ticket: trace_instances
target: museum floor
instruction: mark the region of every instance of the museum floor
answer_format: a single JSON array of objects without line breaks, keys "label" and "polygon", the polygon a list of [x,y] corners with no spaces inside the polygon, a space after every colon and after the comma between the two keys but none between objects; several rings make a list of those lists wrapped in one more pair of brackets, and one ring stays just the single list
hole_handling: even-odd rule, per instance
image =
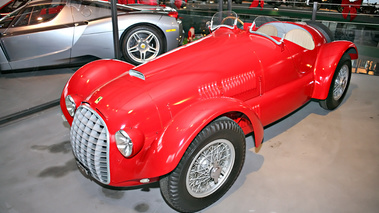
[{"label": "museum floor", "polygon": [[[345,102],[337,110],[330,112],[323,110],[316,102],[312,102],[281,121],[265,129],[265,141],[257,154],[251,137],[247,137],[248,147],[245,163],[242,172],[231,190],[219,201],[201,212],[208,213],[224,212],[247,213],[304,213],[308,212],[325,213],[377,213],[379,209],[379,77],[362,74],[353,74],[350,88]],[[174,212],[164,201],[156,184],[143,188],[123,190],[112,190],[101,187],[85,178],[77,169],[70,149],[69,138],[69,127],[61,118],[60,107],[56,106],[0,126],[0,213],[65,213],[69,212],[114,213],[165,213]],[[0,76],[0,117],[47,102],[57,99],[67,79],[72,75],[73,71],[68,69],[55,70]]]}]

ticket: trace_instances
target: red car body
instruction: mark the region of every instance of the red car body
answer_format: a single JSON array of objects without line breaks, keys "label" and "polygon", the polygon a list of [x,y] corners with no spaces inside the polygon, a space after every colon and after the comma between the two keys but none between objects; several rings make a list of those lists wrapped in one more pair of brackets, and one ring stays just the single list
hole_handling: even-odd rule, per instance
[{"label": "red car body", "polygon": [[[245,135],[253,132],[256,148],[262,143],[265,126],[287,115],[313,99],[323,100],[327,98],[335,71],[342,56],[347,53],[352,60],[357,58],[357,49],[353,43],[346,41],[327,42],[325,36],[312,26],[293,23],[287,23],[305,29],[312,37],[315,45],[311,51],[288,40],[272,36],[280,45],[264,36],[242,29],[221,27],[202,39],[174,50],[152,61],[137,67],[121,61],[113,60],[100,60],[85,65],[75,73],[64,88],[61,98],[61,108],[66,119],[72,126],[73,118],[66,109],[66,100],[69,94],[77,108],[83,105],[98,117],[105,124],[108,137],[107,154],[107,177],[105,181],[95,177],[101,183],[113,186],[130,186],[157,181],[174,170],[196,136],[210,123],[221,116],[228,117],[238,124]],[[115,140],[115,133],[123,129],[133,140],[133,150],[131,156],[125,157],[119,152]]]}]

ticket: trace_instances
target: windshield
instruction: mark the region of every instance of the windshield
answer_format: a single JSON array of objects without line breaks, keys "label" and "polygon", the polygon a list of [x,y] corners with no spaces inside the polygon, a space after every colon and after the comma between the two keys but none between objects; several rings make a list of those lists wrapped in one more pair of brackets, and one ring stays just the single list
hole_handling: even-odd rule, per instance
[{"label": "windshield", "polygon": [[[86,6],[90,6],[94,7],[99,8],[111,9],[111,3],[110,1],[92,0],[71,0],[71,4],[73,4],[73,3],[82,5]],[[128,12],[139,11],[140,9],[125,5],[121,4],[117,4],[117,10],[120,12]]]},{"label": "windshield", "polygon": [[[31,4],[21,7],[9,14],[0,19],[0,28],[8,28],[12,23],[12,27],[25,26],[49,21],[53,19],[63,8],[65,4],[59,2],[67,2],[63,0],[61,1],[52,1],[49,3],[35,4]],[[88,10],[90,14],[96,14],[97,18],[110,16],[110,9],[111,7],[110,2],[93,0],[71,0],[71,6],[77,8],[79,11],[79,8],[84,8]],[[129,12],[140,11],[140,9],[118,4],[117,9],[120,14]],[[33,15],[35,15],[36,19],[33,19]],[[46,12],[48,8],[49,12]],[[32,18],[28,17],[32,16]]]},{"label": "windshield", "polygon": [[311,50],[315,48],[315,44],[312,36],[308,31],[303,28],[301,23],[297,24],[289,22],[282,22],[270,17],[258,17],[254,22],[250,29],[250,33],[258,34],[267,38],[279,45],[285,40],[291,41],[291,42],[296,44],[306,49]]},{"label": "windshield", "polygon": [[59,4],[44,4],[21,8],[14,13],[12,13],[4,18],[5,19],[0,20],[0,28],[4,28],[8,27],[12,22],[12,27],[20,27],[30,25],[38,24],[49,21],[55,18],[60,12],[63,8],[65,4],[61,4],[57,3]]},{"label": "windshield", "polygon": [[258,28],[265,24],[269,22],[278,22],[280,21],[272,17],[266,16],[258,16],[258,17],[254,19],[253,24],[254,27]]},{"label": "windshield", "polygon": [[237,25],[237,23],[238,17],[236,13],[232,11],[221,11],[223,12],[218,12],[212,17],[210,29],[213,31],[221,27],[226,27],[232,29]]},{"label": "windshield", "polygon": [[22,8],[21,6],[20,8],[19,8],[3,17],[0,20],[0,29],[3,28],[5,28],[9,26],[9,25],[13,20]]},{"label": "windshield", "polygon": [[4,6],[4,7],[1,8],[0,13],[0,14],[4,14],[9,13],[20,7],[28,2],[30,0],[14,0],[12,1]]}]

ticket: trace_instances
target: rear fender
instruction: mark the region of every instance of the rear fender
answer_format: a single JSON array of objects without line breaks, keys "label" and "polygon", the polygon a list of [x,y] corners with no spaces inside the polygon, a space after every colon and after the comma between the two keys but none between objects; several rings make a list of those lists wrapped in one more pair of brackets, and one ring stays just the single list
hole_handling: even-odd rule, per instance
[{"label": "rear fender", "polygon": [[100,86],[131,69],[131,68],[135,66],[121,61],[115,60],[98,60],[93,62],[92,62],[85,65],[75,72],[71,78],[69,79],[64,88],[60,100],[60,105],[63,113],[70,125],[71,125],[73,119],[68,113],[66,109],[65,102],[65,98],[68,94],[73,98],[77,107],[79,106],[81,102],[95,90]]},{"label": "rear fender", "polygon": [[343,54],[348,53],[353,61],[358,58],[358,52],[356,46],[352,42],[346,41],[333,41],[335,42],[328,43],[323,45],[320,50],[316,61],[316,65],[314,71],[314,90],[311,98],[322,100],[326,99],[328,94],[331,83],[332,78],[334,74],[336,68]]},{"label": "rear fender", "polygon": [[[244,103],[238,100],[227,98],[216,98],[214,99],[209,99],[190,106],[175,116],[166,127],[161,135],[152,144],[146,154],[146,160],[144,164],[147,168],[143,169],[147,177],[154,177],[161,176],[170,172],[176,167],[190,144],[203,128],[219,116],[227,115],[231,112],[239,112],[246,116],[250,123],[251,131],[254,131],[255,142],[257,147],[260,146],[263,139],[263,127],[258,117],[254,111]],[[157,173],[159,167],[159,173]]]}]

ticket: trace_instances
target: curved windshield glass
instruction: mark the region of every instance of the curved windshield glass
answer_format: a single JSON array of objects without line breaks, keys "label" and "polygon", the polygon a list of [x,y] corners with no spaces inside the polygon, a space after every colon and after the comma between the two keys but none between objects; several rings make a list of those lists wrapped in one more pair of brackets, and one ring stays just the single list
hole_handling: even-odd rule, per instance
[{"label": "curved windshield glass", "polygon": [[3,17],[0,20],[0,28],[7,28],[9,25],[13,20],[19,12],[23,7],[21,7]]},{"label": "curved windshield glass", "polygon": [[258,17],[254,22],[252,26],[249,31],[252,33],[258,34],[267,38],[271,40],[275,43],[279,45],[284,41],[282,40],[287,40],[292,42],[306,49],[311,50],[315,48],[315,43],[314,43],[312,35],[299,24],[296,24],[288,22],[282,22],[272,18],[268,17]]},{"label": "curved windshield glass", "polygon": [[272,17],[266,16],[259,16],[255,18],[253,22],[254,27],[258,28],[265,24],[269,22],[273,22],[278,21],[276,22],[280,21]]},{"label": "curved windshield glass", "polygon": [[[12,27],[18,27],[37,24],[49,21],[56,17],[63,8],[65,4],[44,4],[40,5],[37,5],[32,7],[26,7],[25,9],[21,8],[20,12],[14,13],[12,13],[4,18],[0,20],[0,28],[4,28],[8,27],[12,22]],[[16,18],[15,22],[12,21]]]},{"label": "curved windshield glass", "polygon": [[237,23],[238,17],[236,13],[232,11],[221,11],[223,12],[218,12],[212,16],[211,24],[210,28],[212,32],[213,31],[221,27],[226,27],[232,29],[237,25]]},{"label": "curved windshield glass", "polygon": [[28,2],[30,0],[14,0],[4,6],[0,9],[0,14],[4,14],[9,13],[15,10]]}]

